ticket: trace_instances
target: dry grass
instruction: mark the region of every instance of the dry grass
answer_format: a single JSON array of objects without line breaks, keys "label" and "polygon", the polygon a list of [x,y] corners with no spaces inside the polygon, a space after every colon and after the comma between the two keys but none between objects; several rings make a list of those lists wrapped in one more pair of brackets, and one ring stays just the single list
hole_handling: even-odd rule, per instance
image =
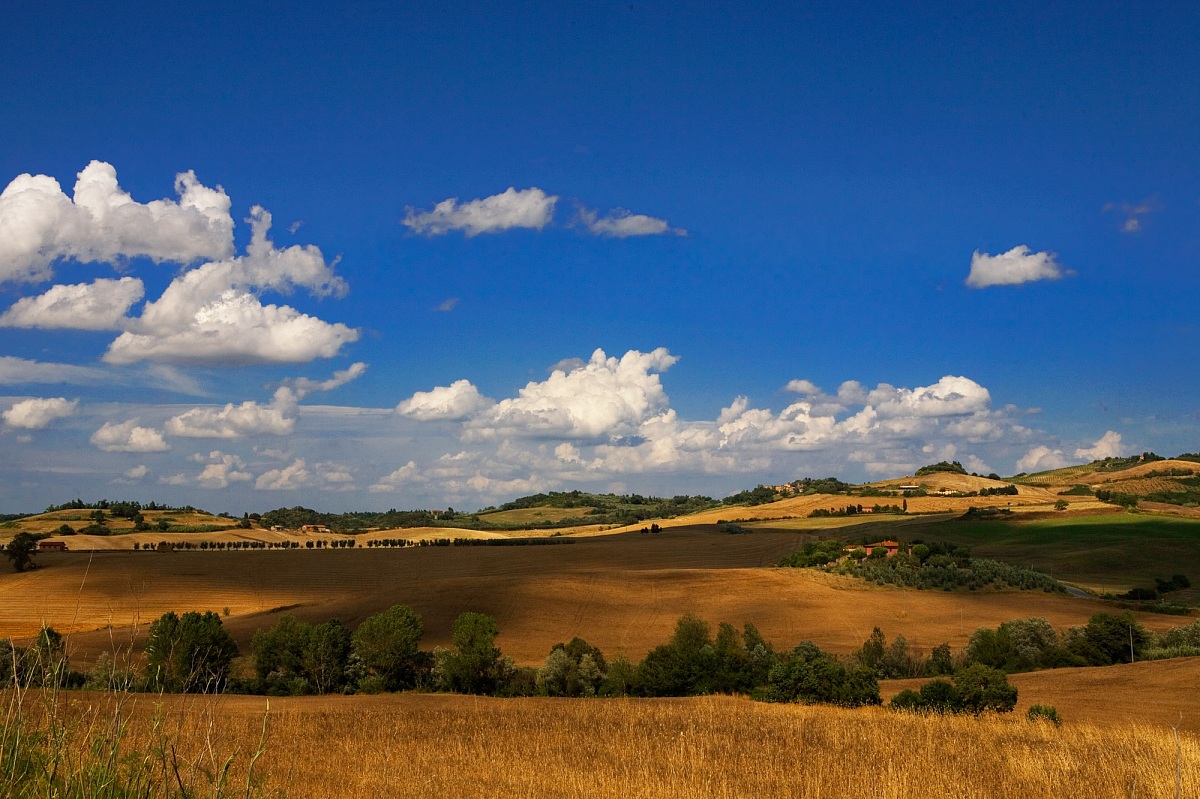
[{"label": "dry grass", "polygon": [[[942,718],[868,710],[769,705],[728,697],[675,700],[500,700],[450,696],[395,695],[391,696],[271,699],[266,750],[256,767],[266,796],[363,798],[454,796],[656,799],[743,797],[962,797],[1027,799],[1068,797],[1175,797],[1177,769],[1184,797],[1200,791],[1200,740],[1185,732],[1177,739],[1163,726],[1103,727],[1070,722],[1060,728],[1016,718]],[[177,733],[177,751],[184,762],[216,762],[235,752],[231,783],[238,784],[258,744],[267,703],[261,698],[196,699],[167,697],[140,702],[133,712],[131,739],[146,738],[155,703],[161,700],[167,727]]]},{"label": "dry grass", "polygon": [[[1200,683],[1200,658],[1178,658],[1112,666],[1057,669],[1010,675],[1009,680],[1019,691],[1018,713],[1023,714],[1031,704],[1053,705],[1066,720],[1113,726],[1149,724],[1165,727],[1178,725],[1181,730],[1200,735],[1200,702],[1192,688]],[[917,689],[926,679],[883,681],[880,692],[886,702],[902,689]]]},{"label": "dry grass", "polygon": [[[692,611],[713,622],[753,623],[779,648],[810,639],[826,650],[845,654],[857,648],[877,625],[891,637],[901,633],[923,652],[943,642],[962,649],[973,629],[1015,618],[1044,615],[1057,629],[1081,624],[1107,604],[1038,592],[955,592],[898,590],[811,570],[766,568],[803,541],[803,533],[776,531],[734,536],[709,531],[676,529],[657,535],[602,536],[554,546],[152,553],[44,554],[38,558],[46,567],[26,574],[0,573],[0,637],[30,637],[45,623],[73,635],[74,656],[83,664],[130,637],[127,627],[140,621],[143,625],[167,611],[230,609],[225,623],[245,652],[255,630],[273,625],[282,608],[311,623],[337,618],[350,626],[394,604],[409,604],[424,617],[425,647],[448,644],[454,617],[466,610],[495,615],[501,630],[500,647],[520,664],[540,665],[553,644],[580,635],[609,654],[637,659],[668,638],[678,617]],[[1178,625],[1178,618],[1145,614],[1142,622],[1156,631]]]}]

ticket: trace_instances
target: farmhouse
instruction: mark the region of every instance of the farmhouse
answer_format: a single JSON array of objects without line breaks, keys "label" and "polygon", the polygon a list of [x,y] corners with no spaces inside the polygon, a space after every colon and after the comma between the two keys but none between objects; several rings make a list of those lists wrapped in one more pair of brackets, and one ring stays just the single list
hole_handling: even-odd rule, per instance
[{"label": "farmhouse", "polygon": [[53,551],[57,552],[68,551],[65,542],[57,541],[38,541],[38,551],[41,552]]},{"label": "farmhouse", "polygon": [[892,540],[887,540],[860,546],[858,545],[851,545],[844,548],[848,552],[861,548],[864,549],[867,553],[871,553],[874,549],[879,548],[886,550],[886,557],[892,557],[900,552],[900,546],[899,542]]},{"label": "farmhouse", "polygon": [[309,524],[301,526],[301,531],[305,533],[330,533],[331,531],[324,525]]}]

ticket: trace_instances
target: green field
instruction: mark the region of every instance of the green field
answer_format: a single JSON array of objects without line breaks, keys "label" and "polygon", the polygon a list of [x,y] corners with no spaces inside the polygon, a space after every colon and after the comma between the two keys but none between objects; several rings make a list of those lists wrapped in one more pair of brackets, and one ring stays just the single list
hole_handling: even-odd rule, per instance
[{"label": "green field", "polygon": [[1152,587],[1155,578],[1180,573],[1200,579],[1200,521],[1129,514],[1120,514],[1045,520],[1027,523],[996,521],[966,522],[950,521],[930,529],[942,538],[971,546],[974,554],[1028,566],[1050,573],[1058,579],[1097,591],[1124,591],[1135,586]]},{"label": "green field", "polygon": [[521,508],[483,513],[479,514],[479,519],[487,524],[510,525],[533,524],[541,522],[557,522],[570,519],[578,519],[593,513],[595,509],[591,507],[544,507]]},{"label": "green field", "polygon": [[[1025,522],[1009,520],[964,521],[958,518],[900,518],[883,525],[879,519],[856,525],[852,516],[845,525],[813,530],[814,534],[839,537],[851,541],[887,536],[907,540],[946,541],[971,548],[973,555],[1037,569],[1067,583],[1098,592],[1123,592],[1135,587],[1154,587],[1155,577],[1168,578],[1173,574],[1184,573],[1197,585],[1190,590],[1169,594],[1171,600],[1196,604],[1200,597],[1200,521],[1138,514],[1107,514]],[[784,526],[776,522],[764,522],[763,527]]]}]

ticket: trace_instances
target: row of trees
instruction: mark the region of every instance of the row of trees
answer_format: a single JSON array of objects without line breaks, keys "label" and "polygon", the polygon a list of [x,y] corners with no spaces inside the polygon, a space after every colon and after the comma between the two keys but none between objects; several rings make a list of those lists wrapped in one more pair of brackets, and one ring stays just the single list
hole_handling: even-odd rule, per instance
[{"label": "row of trees", "polygon": [[771,702],[828,703],[851,707],[880,704],[879,680],[919,677],[935,678],[919,690],[899,694],[891,705],[900,709],[974,713],[1011,710],[1017,696],[1004,677],[1006,673],[1061,666],[1104,665],[1148,657],[1200,653],[1200,620],[1157,637],[1147,632],[1129,615],[1096,614],[1087,624],[1059,635],[1044,618],[1031,618],[975,630],[966,649],[956,655],[943,643],[921,658],[900,635],[890,642],[877,627],[857,652],[845,657],[832,656],[809,641],[780,653],[749,623],[740,630],[722,622],[714,634],[708,623],[692,614],[680,618],[671,637],[635,664],[621,656],[611,659],[579,637],[553,646],[541,669],[517,667],[495,645],[500,632],[494,617],[478,613],[462,613],[454,623],[451,647],[422,651],[423,624],[418,614],[402,605],[368,617],[354,631],[334,620],[315,625],[287,616],[255,635],[246,667],[234,674],[238,648],[216,612],[165,613],[150,625],[145,650],[145,669],[140,673],[104,654],[88,675],[70,669],[61,635],[47,627],[25,650],[0,641],[0,683],[195,693],[234,692],[286,695],[425,690],[508,696],[687,696],[736,692]]}]

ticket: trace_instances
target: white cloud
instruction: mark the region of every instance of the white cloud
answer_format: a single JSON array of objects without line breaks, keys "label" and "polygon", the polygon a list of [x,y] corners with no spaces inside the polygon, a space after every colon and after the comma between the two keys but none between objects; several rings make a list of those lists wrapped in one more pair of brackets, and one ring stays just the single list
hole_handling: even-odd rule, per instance
[{"label": "white cloud", "polygon": [[203,407],[193,408],[168,420],[163,429],[168,435],[186,437],[199,437],[233,439],[256,435],[289,435],[293,431],[296,412],[296,394],[285,386],[277,390],[272,403],[266,406],[253,401],[247,401],[237,405],[230,403],[221,408]]},{"label": "white cloud", "polygon": [[1000,285],[1016,285],[1039,280],[1055,280],[1064,277],[1064,272],[1056,261],[1054,253],[1044,252],[1031,252],[1027,246],[1020,245],[1005,253],[994,256],[975,251],[971,260],[970,271],[965,284],[973,288],[982,288]]},{"label": "white cloud", "polygon": [[986,410],[990,404],[990,395],[987,389],[966,377],[946,375],[933,385],[914,389],[896,388],[883,382],[867,395],[867,404],[872,405],[881,417],[912,417],[921,418],[965,415]]},{"label": "white cloud", "polygon": [[17,402],[2,414],[5,423],[12,427],[31,430],[44,428],[56,419],[72,416],[78,405],[78,400],[69,401],[64,398],[34,398]]},{"label": "white cloud", "polygon": [[399,403],[395,409],[398,414],[419,421],[444,421],[465,419],[493,405],[494,401],[481,395],[476,387],[465,379],[454,381],[450,386],[438,386],[427,392],[415,392],[413,396]]},{"label": "white cloud", "polygon": [[460,301],[460,298],[456,297],[450,297],[437,305],[434,310],[447,313],[452,311],[456,308]]},{"label": "white cloud", "polygon": [[110,379],[110,375],[106,370],[60,363],[41,362],[10,356],[0,356],[0,385],[31,384],[92,384],[103,383]]},{"label": "white cloud", "polygon": [[486,437],[497,435],[561,436],[567,438],[589,438],[622,436],[636,433],[640,424],[666,409],[668,400],[657,373],[669,369],[678,359],[662,347],[648,353],[631,350],[619,359],[607,357],[601,348],[596,350],[587,364],[568,372],[554,370],[546,381],[528,383],[516,397],[503,400],[468,423],[476,434]]},{"label": "white cloud", "polygon": [[971,472],[983,475],[994,473],[994,470],[985,462],[975,455],[971,454],[965,459],[965,467]]},{"label": "white cloud", "polygon": [[253,479],[252,475],[245,470],[245,464],[240,457],[224,453],[220,451],[211,451],[207,457],[199,454],[193,456],[192,460],[206,465],[196,479],[196,483],[203,488],[221,489],[226,488],[231,482],[247,482]]},{"label": "white cloud", "polygon": [[1139,203],[1107,203],[1102,210],[1106,212],[1117,212],[1124,218],[1121,224],[1121,232],[1133,234],[1139,233],[1143,230],[1142,217],[1163,209],[1163,204],[1160,198],[1155,195]]},{"label": "white cloud", "polygon": [[369,491],[373,493],[391,492],[396,490],[399,485],[418,482],[425,482],[425,478],[421,475],[416,462],[410,459],[406,464],[380,479],[374,484],[369,487]]},{"label": "white cloud", "polygon": [[363,375],[367,369],[367,364],[363,362],[356,362],[346,369],[335,371],[332,377],[324,381],[316,381],[306,378],[298,378],[288,382],[298,399],[302,399],[312,393],[330,391],[345,385]]},{"label": "white cloud", "polygon": [[1074,454],[1076,458],[1089,462],[1106,458],[1122,456],[1122,438],[1120,434],[1111,430],[1106,433],[1090,447],[1077,449]]},{"label": "white cloud", "polygon": [[182,364],[207,364],[303,363],[319,357],[334,357],[345,344],[358,340],[359,332],[341,323],[328,323],[287,306],[263,305],[258,295],[267,290],[286,294],[299,286],[318,296],[343,294],[347,288],[315,246],[294,246],[279,250],[268,237],[272,216],[258,205],[251,210],[252,237],[246,255],[206,264],[187,272],[172,282],[157,300],[147,303],[140,318],[126,321],[126,331],[112,342],[103,360],[120,365],[145,360]]},{"label": "white cloud", "polygon": [[480,474],[476,474],[466,480],[464,484],[454,484],[455,488],[461,489],[464,485],[476,494],[493,497],[530,494],[543,492],[553,487],[553,483],[532,474],[529,478],[497,479]]},{"label": "white cloud", "polygon": [[795,379],[788,382],[784,390],[790,392],[799,394],[805,396],[818,396],[823,394],[822,390],[814,383],[806,379]]},{"label": "white cloud", "polygon": [[298,457],[289,465],[281,469],[270,470],[260,475],[255,482],[255,488],[259,490],[293,490],[309,486],[311,476],[304,459]]},{"label": "white cloud", "polygon": [[123,473],[124,477],[130,480],[139,480],[145,477],[148,472],[148,468],[144,465],[139,465],[129,469]]},{"label": "white cloud", "polygon": [[100,278],[89,284],[56,285],[40,296],[21,298],[0,317],[0,326],[27,328],[102,330],[121,329],[127,312],[144,295],[144,286],[141,280],[131,277],[124,277],[117,280]]},{"label": "white cloud", "polygon": [[105,452],[162,452],[171,449],[158,430],[137,426],[139,420],[135,418],[119,424],[107,422],[91,436],[90,443]]},{"label": "white cloud", "polygon": [[437,203],[431,211],[419,211],[410,207],[402,223],[415,233],[433,236],[442,235],[454,230],[462,230],[469,237],[484,233],[494,233],[517,228],[528,228],[540,230],[552,221],[554,208],[559,197],[550,195],[536,187],[520,190],[511,187],[499,194],[459,204],[456,197]]},{"label": "white cloud", "polygon": [[1024,456],[1017,461],[1016,466],[1018,472],[1037,472],[1063,468],[1070,464],[1061,450],[1051,449],[1043,445],[1039,445],[1028,450]]},{"label": "white cloud", "polygon": [[633,214],[622,208],[613,209],[607,216],[599,217],[597,211],[579,208],[578,222],[594,235],[621,238],[639,236],[671,234],[685,236],[688,232],[680,228],[671,228],[666,220],[640,214]]},{"label": "white cloud", "polygon": [[115,169],[107,163],[93,160],[76,178],[73,201],[62,190],[58,181],[48,176],[23,174],[12,180],[0,195],[0,281],[40,281],[52,276],[51,264],[58,259],[74,259],[81,262],[112,262],[131,257],[146,257],[156,261],[184,262],[229,256],[233,248],[230,200],[221,188],[212,189],[201,185],[192,171],[177,174],[174,186],[179,201],[161,200],[140,204],[118,186]]}]

